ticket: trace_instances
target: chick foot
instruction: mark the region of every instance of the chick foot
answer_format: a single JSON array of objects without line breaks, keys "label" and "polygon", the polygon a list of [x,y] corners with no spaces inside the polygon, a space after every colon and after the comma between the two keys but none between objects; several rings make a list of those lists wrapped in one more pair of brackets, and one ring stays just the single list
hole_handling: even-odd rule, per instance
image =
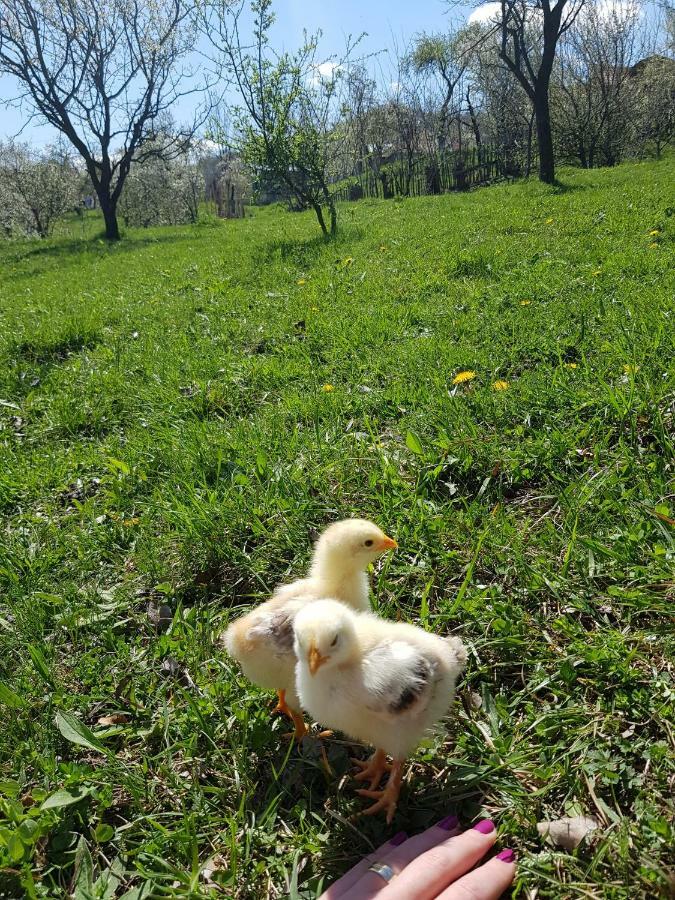
[{"label": "chick foot", "polygon": [[353,777],[358,781],[366,781],[370,779],[369,791],[375,790],[378,786],[385,772],[391,772],[392,766],[386,761],[386,755],[383,750],[376,750],[374,754],[366,761],[355,758],[351,758],[351,762],[355,764],[361,771]]},{"label": "chick foot", "polygon": [[361,816],[374,815],[382,811],[386,811],[386,823],[391,825],[396,809],[402,781],[403,760],[394,760],[390,772],[389,778],[383,790],[358,789],[357,794],[377,801],[374,804],[356,815]]},{"label": "chick foot", "polygon": [[285,690],[277,690],[278,702],[272,714],[282,714],[291,719],[294,725],[294,731],[284,735],[284,739],[290,740],[294,739],[299,742],[309,733],[309,727],[305,722],[303,716],[287,705],[285,697]]}]

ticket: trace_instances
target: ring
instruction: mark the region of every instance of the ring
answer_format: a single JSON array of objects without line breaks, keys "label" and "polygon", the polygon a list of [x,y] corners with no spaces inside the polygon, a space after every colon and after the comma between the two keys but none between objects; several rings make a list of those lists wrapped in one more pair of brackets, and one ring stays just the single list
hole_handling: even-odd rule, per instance
[{"label": "ring", "polygon": [[396,874],[392,868],[385,863],[375,862],[367,868],[380,876],[388,883],[394,878]]}]

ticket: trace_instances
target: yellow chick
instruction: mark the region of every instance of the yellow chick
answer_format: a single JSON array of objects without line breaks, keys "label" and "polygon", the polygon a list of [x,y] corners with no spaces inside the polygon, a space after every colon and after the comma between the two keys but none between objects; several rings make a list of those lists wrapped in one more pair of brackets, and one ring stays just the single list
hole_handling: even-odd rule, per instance
[{"label": "yellow chick", "polygon": [[[368,612],[355,612],[333,599],[314,602],[297,612],[294,624],[294,647],[297,658],[296,688],[301,704],[317,721],[375,747],[375,752],[368,762],[354,760],[362,770],[356,777],[362,781],[370,780],[369,788],[357,792],[377,801],[362,813],[368,815],[385,810],[388,824],[393,818],[400,790],[404,762],[422,738],[423,734],[447,712],[453,699],[457,680],[466,663],[466,650],[458,637],[442,638],[409,624],[385,621]],[[376,790],[385,771],[390,773],[385,789]],[[387,754],[393,758],[393,764],[387,764]]]},{"label": "yellow chick", "polygon": [[333,524],[326,528],[315,544],[308,577],[277,588],[271,599],[232,623],[224,634],[224,645],[230,655],[238,661],[245,676],[262,687],[276,690],[279,701],[275,711],[288,715],[294,723],[296,739],[300,740],[307,732],[295,686],[295,657],[293,649],[293,621],[299,610],[319,598],[334,597],[358,610],[369,610],[369,583],[366,571],[368,565],[384,552],[397,547],[397,543],[373,523],[362,519],[347,519]]}]

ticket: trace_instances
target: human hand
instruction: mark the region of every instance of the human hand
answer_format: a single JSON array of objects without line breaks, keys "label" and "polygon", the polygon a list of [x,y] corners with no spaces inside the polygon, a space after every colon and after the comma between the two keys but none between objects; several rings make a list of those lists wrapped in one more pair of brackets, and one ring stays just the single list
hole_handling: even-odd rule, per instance
[{"label": "human hand", "polygon": [[[474,868],[495,843],[497,834],[494,824],[488,820],[481,820],[471,829],[460,833],[458,818],[450,816],[420,834],[409,838],[403,831],[370,854],[326,890],[320,900],[394,900],[497,900],[512,882],[515,874],[515,854],[510,850],[504,850],[480,866]],[[374,863],[384,867],[381,875],[370,868]]]}]

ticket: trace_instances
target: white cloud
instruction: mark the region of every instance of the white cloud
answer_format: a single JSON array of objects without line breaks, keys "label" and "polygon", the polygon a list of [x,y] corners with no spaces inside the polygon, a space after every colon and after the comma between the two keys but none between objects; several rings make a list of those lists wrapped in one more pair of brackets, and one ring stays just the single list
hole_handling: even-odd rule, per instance
[{"label": "white cloud", "polygon": [[314,67],[314,73],[311,79],[313,83],[318,85],[322,82],[331,81],[331,80],[340,68],[339,64],[328,61],[319,64]]},{"label": "white cloud", "polygon": [[476,8],[471,12],[467,20],[468,24],[488,24],[497,22],[500,18],[501,12],[501,4],[498,2],[487,2]]}]

